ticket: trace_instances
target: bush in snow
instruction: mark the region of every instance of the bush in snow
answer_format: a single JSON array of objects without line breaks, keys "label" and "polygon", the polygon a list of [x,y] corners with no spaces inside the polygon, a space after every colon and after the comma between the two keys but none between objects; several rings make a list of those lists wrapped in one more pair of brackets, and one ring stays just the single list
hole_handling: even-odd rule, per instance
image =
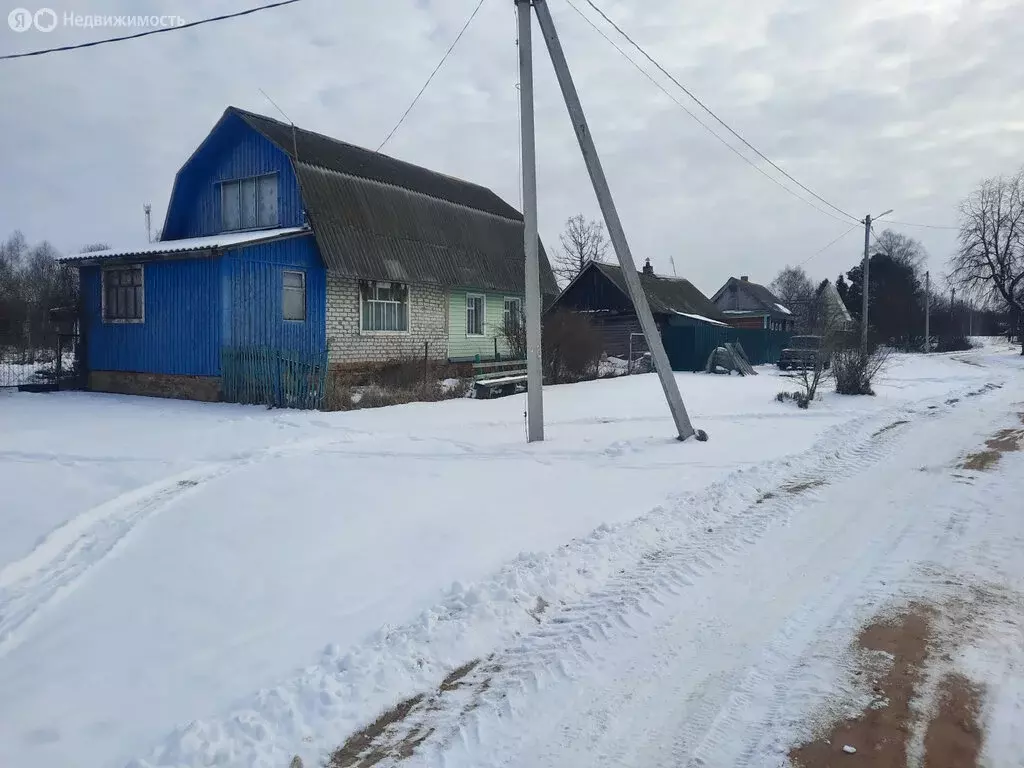
[{"label": "bush in snow", "polygon": [[966,351],[972,349],[973,345],[965,335],[961,334],[955,335],[947,335],[939,337],[935,348],[937,352],[951,352]]},{"label": "bush in snow", "polygon": [[857,395],[873,395],[872,383],[877,374],[882,370],[888,359],[890,352],[888,348],[880,347],[878,349],[865,353],[859,348],[850,348],[838,350],[834,355],[832,364],[836,385],[835,390],[838,394]]},{"label": "bush in snow", "polygon": [[566,310],[558,310],[545,317],[542,339],[543,364],[546,381],[553,384],[572,382],[596,377],[603,350],[602,338],[586,316]]},{"label": "bush in snow", "polygon": [[783,403],[789,401],[795,402],[800,408],[804,409],[808,408],[810,401],[805,393],[797,391],[792,392],[780,391],[776,396],[776,401]]}]

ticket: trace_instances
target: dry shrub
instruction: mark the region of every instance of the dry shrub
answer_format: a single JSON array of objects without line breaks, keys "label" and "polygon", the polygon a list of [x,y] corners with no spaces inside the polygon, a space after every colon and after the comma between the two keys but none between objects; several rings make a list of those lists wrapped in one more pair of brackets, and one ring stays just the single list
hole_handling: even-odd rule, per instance
[{"label": "dry shrub", "polygon": [[542,341],[545,379],[552,384],[572,382],[596,377],[599,363],[603,352],[603,345],[600,335],[586,316],[566,310],[556,310],[545,318]]},{"label": "dry shrub", "polygon": [[394,361],[381,365],[354,370],[335,369],[329,372],[323,409],[333,411],[380,407],[416,402],[431,402],[462,397],[469,391],[473,379],[461,368],[443,361],[425,361],[421,360]]},{"label": "dry shrub", "polygon": [[833,356],[832,365],[836,386],[835,390],[838,394],[853,395],[873,395],[872,383],[878,373],[882,370],[888,359],[889,349],[881,348],[865,353],[859,348],[837,350]]},{"label": "dry shrub", "polygon": [[937,341],[936,352],[951,352],[966,351],[973,349],[973,345],[965,335],[952,335],[940,336]]}]

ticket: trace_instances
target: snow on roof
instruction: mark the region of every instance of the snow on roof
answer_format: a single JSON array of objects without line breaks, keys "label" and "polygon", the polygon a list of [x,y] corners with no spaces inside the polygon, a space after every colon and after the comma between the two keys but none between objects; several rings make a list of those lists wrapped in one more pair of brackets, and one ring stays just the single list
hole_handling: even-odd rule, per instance
[{"label": "snow on roof", "polygon": [[78,261],[130,256],[146,256],[209,250],[216,248],[227,248],[310,232],[306,227],[292,227],[264,230],[240,232],[225,232],[217,235],[184,239],[152,242],[130,247],[118,248],[111,248],[99,251],[81,253],[58,257],[58,261]]},{"label": "snow on roof", "polygon": [[718,326],[728,327],[727,324],[698,314],[686,313],[687,312],[676,311],[675,314],[682,316],[688,317],[692,319]]},{"label": "snow on roof", "polygon": [[778,310],[786,314],[792,314],[790,310],[781,304],[776,302],[775,301],[774,305]]}]

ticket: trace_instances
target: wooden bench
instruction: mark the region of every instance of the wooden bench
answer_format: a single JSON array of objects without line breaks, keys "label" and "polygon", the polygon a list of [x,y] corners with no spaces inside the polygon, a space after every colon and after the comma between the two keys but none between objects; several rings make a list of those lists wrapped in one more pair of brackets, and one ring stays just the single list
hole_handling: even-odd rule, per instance
[{"label": "wooden bench", "polygon": [[527,379],[526,360],[508,360],[478,363],[474,363],[474,386],[475,394],[478,399],[487,399],[515,394],[519,386],[526,384]]}]

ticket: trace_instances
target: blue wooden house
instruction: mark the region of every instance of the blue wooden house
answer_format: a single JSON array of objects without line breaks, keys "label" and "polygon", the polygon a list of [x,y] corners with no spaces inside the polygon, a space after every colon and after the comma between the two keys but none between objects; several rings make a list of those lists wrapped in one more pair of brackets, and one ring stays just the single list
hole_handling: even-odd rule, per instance
[{"label": "blue wooden house", "polygon": [[[363,368],[408,359],[451,361],[487,359],[507,352],[500,336],[503,323],[518,318],[525,290],[522,214],[486,188],[230,106],[177,174],[160,241],[66,257],[80,268],[82,330],[89,387],[101,391],[307,406],[317,406],[325,373],[331,367]],[[541,247],[542,292],[553,297],[558,289]]]}]

